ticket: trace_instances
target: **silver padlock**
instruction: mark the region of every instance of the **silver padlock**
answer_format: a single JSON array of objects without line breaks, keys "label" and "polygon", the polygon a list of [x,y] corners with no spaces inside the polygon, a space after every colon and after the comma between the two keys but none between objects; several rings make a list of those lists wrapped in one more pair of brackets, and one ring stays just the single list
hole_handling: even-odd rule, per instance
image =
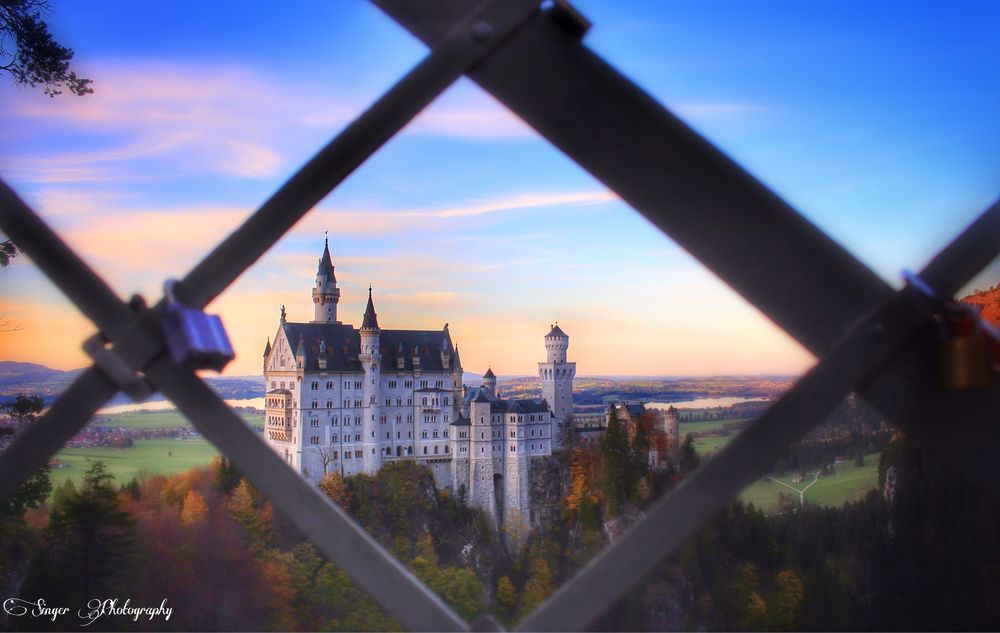
[{"label": "silver padlock", "polygon": [[178,302],[173,290],[176,280],[168,280],[163,287],[167,302],[162,324],[167,346],[175,363],[194,369],[212,369],[219,372],[236,356],[219,316],[206,314],[200,310],[189,308]]}]

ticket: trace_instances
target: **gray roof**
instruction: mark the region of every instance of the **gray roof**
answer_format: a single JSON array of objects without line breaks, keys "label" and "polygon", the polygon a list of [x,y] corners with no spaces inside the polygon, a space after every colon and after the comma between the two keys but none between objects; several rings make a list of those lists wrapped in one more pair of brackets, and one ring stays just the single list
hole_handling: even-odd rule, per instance
[{"label": "gray roof", "polygon": [[568,335],[563,332],[557,324],[553,325],[550,331],[546,336],[546,338],[550,337],[554,337],[569,338]]},{"label": "gray roof", "polygon": [[269,356],[271,349],[269,338],[268,338],[263,354],[263,356],[265,359]]},{"label": "gray roof", "polygon": [[372,296],[372,289],[370,285],[368,300],[361,327],[361,329],[378,330],[379,328],[377,320],[377,315],[374,308]]},{"label": "gray roof", "polygon": [[477,387],[468,390],[462,401],[467,404],[471,402],[481,403],[486,402],[491,404],[491,413],[544,413],[549,411],[547,400],[521,399],[500,399],[493,395],[487,388]]},{"label": "gray roof", "polygon": [[493,373],[491,368],[488,368],[487,372],[483,375],[483,378],[496,378],[496,375]]},{"label": "gray roof", "polygon": [[324,250],[319,262],[317,273],[317,276],[325,275],[329,281],[336,282],[334,270],[328,244],[328,239],[325,239]]},{"label": "gray roof", "polygon": [[[357,357],[360,351],[360,331],[349,324],[327,323],[304,323],[282,322],[280,326],[291,345],[303,342],[305,371],[320,371],[318,365],[319,347],[321,340],[326,342],[327,372],[363,371]],[[453,349],[449,334],[445,331],[399,330],[382,329],[378,334],[381,348],[381,371],[385,373],[398,371],[397,358],[402,357],[404,361],[402,371],[413,371],[413,356],[420,358],[419,368],[426,372],[454,371],[453,354],[450,369],[443,369],[441,351],[444,345],[449,349]]]},{"label": "gray roof", "polygon": [[471,426],[471,421],[467,418],[461,416],[449,425],[451,426]]}]

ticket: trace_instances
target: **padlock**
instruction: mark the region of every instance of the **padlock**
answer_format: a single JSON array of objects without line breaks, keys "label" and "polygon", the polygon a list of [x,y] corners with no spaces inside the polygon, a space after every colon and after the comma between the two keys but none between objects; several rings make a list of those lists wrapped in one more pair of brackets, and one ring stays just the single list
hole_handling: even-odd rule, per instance
[{"label": "padlock", "polygon": [[186,307],[177,300],[173,290],[174,279],[165,283],[166,308],[162,320],[162,324],[167,346],[174,361],[192,369],[212,369],[219,372],[236,356],[219,316],[206,314],[199,310]]},{"label": "padlock", "polygon": [[992,383],[993,363],[991,341],[984,331],[977,315],[964,306],[956,305],[955,309],[943,316],[942,338],[939,362],[939,379],[942,387],[951,390],[964,390],[989,387]]}]

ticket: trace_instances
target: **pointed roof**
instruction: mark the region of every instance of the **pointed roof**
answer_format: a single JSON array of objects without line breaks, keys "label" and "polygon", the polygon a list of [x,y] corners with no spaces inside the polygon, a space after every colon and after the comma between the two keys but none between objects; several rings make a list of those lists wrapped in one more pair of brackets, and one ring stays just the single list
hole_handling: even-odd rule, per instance
[{"label": "pointed roof", "polygon": [[454,351],[454,360],[453,365],[455,369],[461,369],[462,367],[461,361],[459,353],[459,348],[456,343]]},{"label": "pointed roof", "polygon": [[271,349],[270,341],[268,336],[266,345],[263,354],[263,358],[267,358],[270,353]]},{"label": "pointed roof", "polygon": [[483,375],[484,379],[488,378],[495,379],[496,377],[497,376],[493,373],[491,368],[488,368],[487,372]]},{"label": "pointed roof", "polygon": [[325,275],[328,280],[335,283],[336,280],[328,243],[328,238],[325,236],[324,245],[324,250],[319,262],[317,273],[317,276]]},{"label": "pointed roof", "polygon": [[377,315],[374,308],[372,294],[372,288],[370,284],[369,289],[369,296],[361,327],[361,329],[378,330],[379,328],[377,321]]},{"label": "pointed roof", "polygon": [[296,356],[304,357],[306,355],[305,336],[300,336],[300,337],[296,352]]},{"label": "pointed roof", "polygon": [[550,337],[569,338],[568,335],[563,332],[557,324],[552,326],[550,332],[546,336],[546,338]]}]

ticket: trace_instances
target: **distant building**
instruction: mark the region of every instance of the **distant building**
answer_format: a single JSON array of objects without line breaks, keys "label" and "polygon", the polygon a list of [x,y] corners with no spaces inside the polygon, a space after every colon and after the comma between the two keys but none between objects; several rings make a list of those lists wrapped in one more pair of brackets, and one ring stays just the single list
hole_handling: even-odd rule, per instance
[{"label": "distant building", "polygon": [[629,444],[634,445],[638,425],[643,422],[649,425],[650,447],[647,456],[647,465],[654,470],[666,470],[676,460],[680,444],[679,435],[679,412],[673,405],[664,410],[658,409],[647,409],[641,401],[625,401],[609,404],[603,415],[597,414],[576,415],[573,419],[575,425],[574,432],[577,444],[583,446],[595,446],[599,445],[613,412],[618,420],[625,426]]},{"label": "distant building", "polygon": [[314,319],[306,324],[287,321],[283,305],[275,338],[265,346],[263,364],[266,389],[265,436],[268,445],[292,467],[314,482],[328,472],[376,474],[383,464],[408,459],[429,466],[440,489],[465,490],[470,504],[482,508],[499,521],[531,525],[529,460],[551,455],[570,425],[575,364],[567,361],[569,337],[555,324],[544,338],[548,358],[539,364],[543,399],[504,399],[496,391],[496,376],[488,369],[479,388],[465,389],[458,347],[452,340],[447,324],[440,330],[388,330],[379,326],[371,287],[360,328],[338,321],[337,308],[341,296],[327,242],[321,256],[312,295]]}]

